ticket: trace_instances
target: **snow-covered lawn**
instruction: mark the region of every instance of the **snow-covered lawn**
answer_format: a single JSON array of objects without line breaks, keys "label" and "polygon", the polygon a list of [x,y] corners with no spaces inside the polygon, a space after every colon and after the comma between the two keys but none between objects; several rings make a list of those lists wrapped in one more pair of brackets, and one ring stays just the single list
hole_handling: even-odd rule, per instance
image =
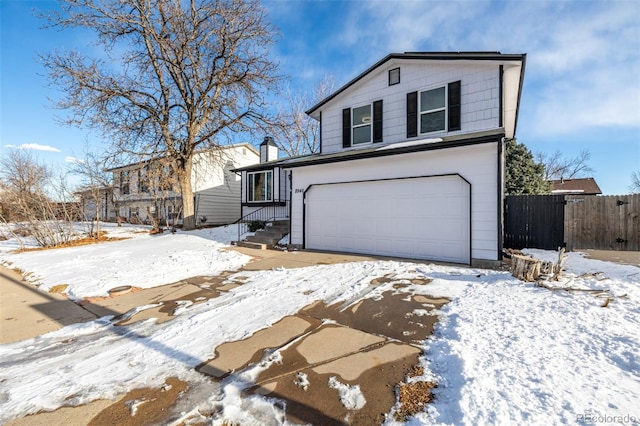
[{"label": "snow-covered lawn", "polygon": [[[109,289],[124,285],[147,288],[174,282],[198,275],[216,275],[226,270],[236,270],[249,261],[249,257],[236,252],[224,250],[232,239],[237,239],[237,226],[230,226],[199,230],[191,232],[164,233],[155,235],[148,234],[150,227],[130,225],[118,226],[108,223],[101,225],[109,237],[127,239],[97,244],[16,254],[9,252],[19,246],[14,240],[0,242],[0,260],[11,262],[22,270],[33,273],[27,277],[46,291],[57,285],[68,284],[66,292],[70,298],[75,300],[95,296],[107,296]],[[25,238],[26,247],[34,247],[34,243]]]},{"label": "snow-covered lawn", "polygon": [[[572,252],[566,263],[566,281],[554,285],[609,289],[613,297],[606,308],[595,294],[552,291],[518,281],[505,272],[390,261],[365,262],[240,273],[244,285],[207,302],[183,308],[173,320],[159,324],[150,319],[125,327],[114,326],[106,317],[88,323],[72,325],[33,339],[0,346],[0,423],[24,414],[116,396],[137,387],[160,387],[170,375],[207,388],[202,404],[221,405],[227,420],[249,424],[280,423],[281,413],[266,398],[237,398],[237,387],[212,385],[193,368],[213,356],[216,345],[242,339],[317,300],[328,302],[356,301],[363,297],[374,298],[392,289],[392,283],[380,285],[374,292],[367,292],[372,279],[389,275],[396,279],[432,278],[431,284],[408,286],[404,291],[452,298],[442,310],[435,334],[425,342],[422,360],[427,376],[439,382],[435,401],[426,411],[409,420],[407,424],[568,424],[624,420],[628,425],[640,422],[640,268],[590,260]],[[249,258],[221,249],[234,237],[235,227],[153,236],[127,231],[132,239],[81,247],[17,254],[6,251],[16,242],[0,241],[0,259],[31,273],[43,288],[67,282],[72,298],[103,294],[110,288],[124,284],[152,287],[195,275],[208,275],[240,267]],[[554,258],[555,253],[535,251],[534,256]]]}]

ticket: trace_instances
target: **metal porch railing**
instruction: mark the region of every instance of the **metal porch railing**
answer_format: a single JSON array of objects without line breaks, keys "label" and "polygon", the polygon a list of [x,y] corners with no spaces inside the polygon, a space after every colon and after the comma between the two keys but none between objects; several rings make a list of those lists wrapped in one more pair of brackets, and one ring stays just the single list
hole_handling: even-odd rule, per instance
[{"label": "metal porch railing", "polygon": [[262,207],[259,209],[247,214],[238,220],[238,237],[237,241],[240,242],[242,237],[251,231],[250,226],[258,226],[265,227],[267,223],[279,220],[289,220],[290,212],[290,200],[284,200],[280,201],[274,201],[274,204]]}]

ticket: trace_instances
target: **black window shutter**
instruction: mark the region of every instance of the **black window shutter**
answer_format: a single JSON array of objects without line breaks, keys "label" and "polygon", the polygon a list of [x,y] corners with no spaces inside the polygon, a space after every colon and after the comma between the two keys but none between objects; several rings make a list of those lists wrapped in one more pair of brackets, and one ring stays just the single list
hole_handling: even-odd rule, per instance
[{"label": "black window shutter", "polygon": [[351,109],[346,107],[343,111],[343,148],[347,148],[351,146]]},{"label": "black window shutter", "polygon": [[318,153],[322,153],[322,111],[320,111],[319,114],[319,130]]},{"label": "black window shutter", "polygon": [[407,94],[407,116],[406,120],[407,130],[407,138],[416,137],[417,135],[417,128],[418,124],[417,115],[417,92],[412,92]]},{"label": "black window shutter", "polygon": [[448,84],[448,131],[452,131],[461,130],[461,81],[457,81]]},{"label": "black window shutter", "polygon": [[383,141],[383,100],[378,100],[373,103],[373,143],[378,143]]}]

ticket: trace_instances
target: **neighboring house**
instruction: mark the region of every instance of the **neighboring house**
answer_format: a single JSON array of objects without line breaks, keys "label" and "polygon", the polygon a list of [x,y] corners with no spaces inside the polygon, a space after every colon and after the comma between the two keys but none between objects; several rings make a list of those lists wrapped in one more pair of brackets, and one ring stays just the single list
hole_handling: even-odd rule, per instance
[{"label": "neighboring house", "polygon": [[[194,155],[191,180],[194,194],[195,217],[198,225],[216,225],[232,223],[240,218],[240,176],[231,170],[259,162],[259,155],[255,148],[249,144],[239,144],[220,148],[215,151],[203,150]],[[169,165],[156,161],[137,163],[110,169],[113,173],[114,189],[114,199],[118,215],[125,218],[131,222],[150,223],[151,216],[170,223],[182,223],[182,202],[177,180],[173,174]]]},{"label": "neighboring house", "polygon": [[84,189],[77,191],[74,193],[79,201],[81,208],[83,220],[91,221],[96,219],[98,216],[102,221],[107,220],[110,218],[115,218],[116,214],[113,205],[112,198],[109,192],[109,188],[97,188],[95,189]]},{"label": "neighboring house", "polygon": [[552,188],[552,194],[561,195],[601,195],[602,192],[595,180],[592,178],[580,178],[576,179],[569,179],[551,180]]},{"label": "neighboring house", "polygon": [[274,205],[274,216],[290,215],[290,243],[301,248],[435,260],[478,265],[495,264],[501,260],[504,168],[503,140],[515,137],[526,55],[494,52],[462,53],[395,53],[387,56],[306,112],[320,122],[320,153],[308,156],[267,162],[239,169],[243,178],[242,205],[245,220],[251,220],[250,212]]},{"label": "neighboring house", "polygon": [[50,211],[55,219],[63,221],[82,221],[83,219],[82,205],[78,202],[50,202],[47,206]]}]

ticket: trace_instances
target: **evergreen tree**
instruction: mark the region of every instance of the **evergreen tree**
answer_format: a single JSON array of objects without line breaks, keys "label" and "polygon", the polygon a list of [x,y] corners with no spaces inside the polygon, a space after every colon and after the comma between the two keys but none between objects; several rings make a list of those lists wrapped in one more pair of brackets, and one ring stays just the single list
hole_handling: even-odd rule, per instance
[{"label": "evergreen tree", "polygon": [[551,186],[549,182],[545,181],[545,165],[535,161],[532,152],[523,144],[519,143],[514,139],[506,140],[505,147],[505,191],[507,195],[527,195],[548,194],[551,190]]}]

